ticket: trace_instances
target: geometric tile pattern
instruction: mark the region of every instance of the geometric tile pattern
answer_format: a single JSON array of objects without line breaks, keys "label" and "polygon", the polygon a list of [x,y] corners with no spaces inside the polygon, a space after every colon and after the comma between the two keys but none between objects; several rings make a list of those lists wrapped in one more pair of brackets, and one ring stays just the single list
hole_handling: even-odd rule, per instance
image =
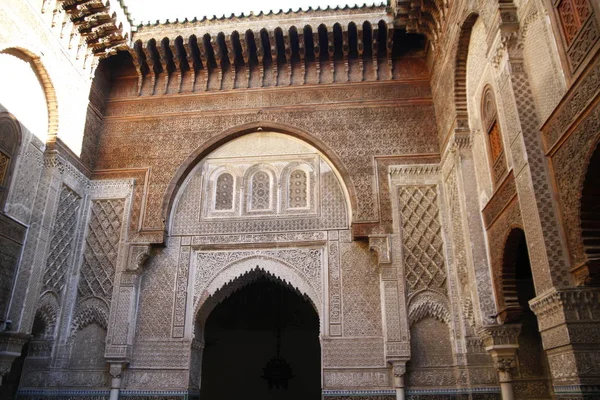
[{"label": "geometric tile pattern", "polygon": [[47,262],[43,280],[43,289],[53,291],[57,294],[60,294],[65,284],[65,276],[68,270],[69,261],[73,250],[72,246],[75,234],[77,223],[77,218],[81,203],[81,197],[65,185],[63,185],[60,195],[57,213],[56,214]]},{"label": "geometric tile pattern", "polygon": [[441,235],[441,225],[439,217],[439,209],[437,203],[437,194],[435,186],[410,186],[398,188],[399,208],[402,219],[402,230],[404,261],[406,272],[406,279],[408,286],[408,295],[420,290],[431,288],[445,290],[446,273],[443,253],[443,243]]},{"label": "geometric tile pattern", "polygon": [[94,200],[92,206],[83,264],[81,270],[78,290],[80,297],[96,297],[104,300],[110,304],[117,257],[125,201],[121,199]]}]

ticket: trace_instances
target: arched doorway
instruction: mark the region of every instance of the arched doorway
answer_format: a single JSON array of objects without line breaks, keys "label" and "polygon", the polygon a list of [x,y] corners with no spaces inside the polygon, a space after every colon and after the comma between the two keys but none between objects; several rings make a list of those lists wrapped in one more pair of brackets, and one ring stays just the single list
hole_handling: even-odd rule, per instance
[{"label": "arched doorway", "polygon": [[595,149],[589,163],[584,182],[581,200],[581,207],[580,214],[583,246],[586,260],[586,272],[582,280],[585,285],[596,285],[600,284],[600,185],[597,183],[600,182],[600,143]]},{"label": "arched doorway", "polygon": [[218,291],[213,297],[218,300],[228,293],[233,292],[214,307],[204,322],[199,324],[204,340],[202,357],[200,398],[207,400],[221,400],[245,398],[304,400],[321,399],[321,391],[319,327],[319,317],[309,299],[285,283],[265,273],[256,270]]},{"label": "arched doorway", "polygon": [[529,303],[536,295],[525,233],[521,228],[513,228],[508,236],[504,251],[503,276],[502,274],[504,295],[507,308],[507,322],[521,324],[521,329],[518,339],[519,348],[517,352],[519,364],[517,371],[515,388],[517,397],[523,397],[525,393],[519,393],[520,388],[526,388],[533,385],[538,387],[536,399],[549,399],[551,387],[548,364],[542,344],[542,340],[539,330],[537,319],[530,307]]}]

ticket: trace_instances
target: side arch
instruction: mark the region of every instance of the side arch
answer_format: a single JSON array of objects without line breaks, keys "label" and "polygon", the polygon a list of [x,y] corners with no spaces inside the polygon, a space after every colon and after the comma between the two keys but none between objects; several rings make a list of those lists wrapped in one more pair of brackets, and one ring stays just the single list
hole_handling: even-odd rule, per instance
[{"label": "side arch", "polygon": [[57,94],[49,74],[42,61],[40,56],[29,50],[19,47],[8,47],[0,50],[0,54],[8,54],[18,58],[30,64],[34,72],[39,80],[46,98],[47,111],[48,115],[48,140],[56,137],[58,133],[59,123],[59,116]]},{"label": "side arch", "polygon": [[519,246],[526,242],[525,233],[522,227],[515,226],[510,229],[505,239],[502,259],[500,281],[497,286],[499,289],[498,297],[499,313],[499,317],[502,323],[509,323],[519,321],[523,310],[519,302],[517,283],[517,272],[518,254]]},{"label": "side arch", "polygon": [[[58,320],[59,308],[58,300],[54,294],[50,293],[46,293],[41,298],[35,314],[34,320],[42,324],[40,326],[32,328],[32,331],[40,331],[46,339],[54,337],[57,323]],[[36,325],[35,321],[34,325]]]},{"label": "side arch", "polygon": [[90,324],[95,322],[101,327],[106,330],[108,329],[108,311],[100,302],[94,301],[86,301],[79,307],[72,320],[70,332],[70,340],[72,340],[78,331]]},{"label": "side arch", "polygon": [[578,281],[583,284],[590,285],[598,284],[600,280],[600,187],[598,183],[600,180],[600,141],[598,141],[591,151],[587,159],[587,167],[584,174],[581,178],[580,189],[581,194],[579,212],[579,218],[581,237],[585,267],[582,276],[578,277]]},{"label": "side arch", "polygon": [[409,327],[426,317],[431,317],[446,324],[450,327],[451,325],[451,318],[446,298],[442,294],[430,291],[417,293],[410,301],[408,308]]},{"label": "side arch", "polygon": [[469,14],[461,25],[456,56],[454,74],[454,98],[456,118],[466,120],[468,116],[467,87],[467,63],[469,46],[473,27],[479,16],[476,12]]},{"label": "side arch", "polygon": [[170,225],[171,212],[178,192],[187,177],[198,163],[212,152],[221,146],[232,140],[248,134],[263,131],[267,131],[289,135],[304,141],[322,153],[333,165],[339,174],[344,185],[342,185],[347,192],[352,213],[352,218],[354,218],[354,212],[357,208],[356,199],[356,190],[348,172],[341,160],[327,145],[309,133],[301,129],[287,125],[273,122],[256,121],[231,128],[224,131],[207,141],[186,158],[174,175],[166,190],[163,200],[162,207],[162,216],[165,228]]}]

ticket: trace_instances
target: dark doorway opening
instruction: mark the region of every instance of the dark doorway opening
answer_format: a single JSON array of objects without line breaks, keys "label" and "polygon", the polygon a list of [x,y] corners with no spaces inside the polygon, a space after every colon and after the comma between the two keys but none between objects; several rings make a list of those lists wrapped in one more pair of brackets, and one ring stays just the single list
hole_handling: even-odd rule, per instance
[{"label": "dark doorway opening", "polygon": [[598,144],[593,153],[586,172],[581,199],[581,207],[580,214],[583,246],[586,260],[586,266],[583,271],[576,273],[576,277],[580,284],[600,286],[600,181],[600,144]]},{"label": "dark doorway opening", "polygon": [[[518,353],[519,364],[518,375],[515,379],[519,388],[519,382],[526,382],[543,387],[536,399],[550,399],[551,385],[548,366],[536,317],[530,307],[529,303],[536,295],[525,233],[521,229],[515,228],[510,233],[506,244],[505,255],[504,275],[508,282],[514,282],[514,292],[516,312],[512,313],[512,323],[521,323],[521,329],[518,339],[519,346]],[[509,285],[505,285],[505,290],[511,290]],[[516,390],[517,397],[523,396]]]},{"label": "dark doorway opening", "polygon": [[307,298],[283,283],[266,276],[261,276],[232,294],[215,307],[208,317],[204,329],[204,347],[202,359],[201,388],[200,398],[204,400],[236,400],[242,398],[260,399],[317,400],[321,398],[319,319],[315,309]]}]

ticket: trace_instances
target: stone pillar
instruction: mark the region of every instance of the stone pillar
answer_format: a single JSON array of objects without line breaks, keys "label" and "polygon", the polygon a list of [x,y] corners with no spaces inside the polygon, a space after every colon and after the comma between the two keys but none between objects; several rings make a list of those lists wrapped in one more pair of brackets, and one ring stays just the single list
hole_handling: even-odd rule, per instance
[{"label": "stone pillar", "polygon": [[[465,335],[470,336],[476,336],[473,327],[490,325],[495,323],[493,315],[497,314],[492,285],[492,278],[486,250],[485,230],[480,213],[470,211],[480,209],[479,197],[473,152],[473,143],[471,131],[463,127],[468,123],[459,116],[452,137],[454,157],[454,168],[444,175],[450,212],[457,280],[459,286],[460,308],[465,311],[463,317],[467,323]],[[448,167],[444,166],[444,174]]]},{"label": "stone pillar", "polygon": [[537,318],[544,348],[546,352],[555,393],[557,398],[566,397],[570,399],[583,399],[600,398],[600,349],[598,345],[600,341],[600,288],[583,287],[564,289],[553,289],[546,293],[531,300],[530,305]]},{"label": "stone pillar", "polygon": [[[478,340],[475,327],[495,324],[493,316],[497,314],[492,286],[492,278],[486,248],[485,231],[480,212],[479,197],[473,150],[473,134],[468,128],[467,116],[457,115],[451,135],[444,153],[442,165],[442,178],[447,207],[444,219],[449,228],[452,246],[449,261],[449,278],[457,282],[448,289],[453,292],[451,299],[454,310],[460,310],[460,323],[457,327],[465,338]],[[468,351],[458,342],[457,348],[458,354]]]},{"label": "stone pillar", "polygon": [[492,351],[495,366],[498,372],[502,398],[504,400],[514,400],[514,393],[512,381],[513,379],[512,372],[516,366],[516,350],[510,349],[506,349],[501,351]]},{"label": "stone pillar", "polygon": [[393,378],[394,387],[396,391],[396,400],[405,400],[405,395],[404,376],[406,372],[406,361],[397,361],[392,363],[393,368],[394,380]]},{"label": "stone pillar", "polygon": [[383,292],[382,317],[385,327],[385,347],[386,361],[392,366],[393,374],[393,384],[396,391],[396,400],[405,400],[404,384],[405,364],[410,358],[410,345],[408,333],[409,329],[406,307],[398,293],[404,293],[403,283],[398,277],[399,266],[395,263],[398,257],[392,258],[392,248],[400,248],[401,244],[399,235],[371,234],[369,238],[369,249],[377,255],[381,287]]},{"label": "stone pillar", "polygon": [[516,366],[516,352],[519,347],[518,342],[518,338],[521,328],[521,324],[507,324],[505,325],[499,325],[485,326],[478,329],[478,333],[483,341],[486,349],[491,355],[498,373],[502,397],[503,400],[514,400],[514,393],[512,381],[513,379],[513,371]]},{"label": "stone pillar", "polygon": [[399,278],[398,267],[396,259],[392,257],[392,243],[398,248],[401,246],[399,235],[373,234],[369,236],[369,249],[377,255],[381,289],[383,291],[382,304],[382,318],[385,329],[384,333],[385,341],[385,352],[387,362],[394,365],[398,362],[406,362],[410,357],[410,345],[408,332],[409,330],[406,308],[403,298],[399,294],[404,293],[403,282]]},{"label": "stone pillar", "polygon": [[135,332],[135,323],[137,319],[137,310],[142,268],[145,262],[150,257],[150,247],[146,245],[130,245],[125,268],[122,268],[117,280],[119,284],[114,289],[112,305],[110,312],[105,353],[105,357],[110,366],[110,373],[112,377],[110,400],[117,400],[121,382],[121,376],[126,366],[130,362]]},{"label": "stone pillar", "polygon": [[110,363],[110,367],[109,372],[111,376],[110,395],[109,400],[118,400],[120,391],[121,383],[121,376],[124,369],[124,363]]},{"label": "stone pillar", "polygon": [[60,186],[63,179],[64,161],[56,150],[51,150],[49,146],[43,156],[42,173],[36,194],[26,241],[16,276],[8,319],[12,320],[14,329],[22,332],[31,331],[42,284],[43,273],[48,254],[49,243],[52,231],[52,223],[58,204],[60,193]]}]

